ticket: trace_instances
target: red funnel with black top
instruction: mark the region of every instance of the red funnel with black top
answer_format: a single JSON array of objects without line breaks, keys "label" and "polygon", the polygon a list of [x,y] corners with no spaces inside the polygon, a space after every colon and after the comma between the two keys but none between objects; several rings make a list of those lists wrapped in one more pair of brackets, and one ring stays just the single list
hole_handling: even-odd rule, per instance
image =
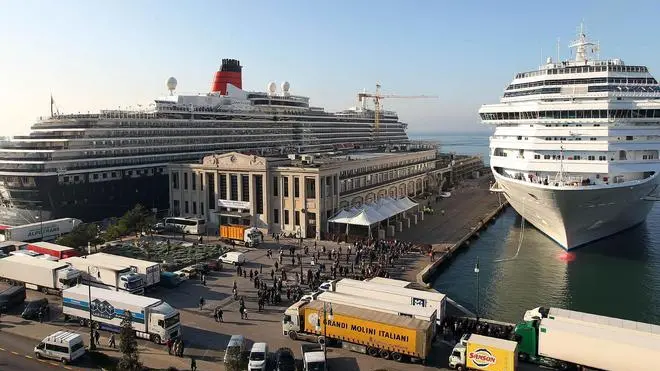
[{"label": "red funnel with black top", "polygon": [[227,84],[231,84],[238,88],[242,88],[242,67],[239,61],[234,59],[223,59],[220,70],[216,72],[212,88],[212,92],[219,93],[223,95],[227,95]]}]

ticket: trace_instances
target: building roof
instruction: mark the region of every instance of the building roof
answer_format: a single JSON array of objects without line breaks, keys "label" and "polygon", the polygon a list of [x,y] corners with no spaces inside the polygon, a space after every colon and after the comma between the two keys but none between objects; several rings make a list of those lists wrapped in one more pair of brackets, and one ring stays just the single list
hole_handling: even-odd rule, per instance
[{"label": "building roof", "polygon": [[396,199],[388,197],[384,197],[373,203],[367,203],[349,210],[342,210],[335,216],[328,220],[328,222],[354,225],[369,226],[406,211],[418,205],[407,197]]},{"label": "building roof", "polygon": [[162,300],[128,293],[123,291],[116,291],[92,286],[91,288],[86,285],[80,284],[64,290],[65,293],[71,293],[82,296],[86,298],[88,297],[88,290],[91,290],[92,299],[100,299],[125,303],[129,303],[132,305],[142,307],[150,307],[162,302]]}]

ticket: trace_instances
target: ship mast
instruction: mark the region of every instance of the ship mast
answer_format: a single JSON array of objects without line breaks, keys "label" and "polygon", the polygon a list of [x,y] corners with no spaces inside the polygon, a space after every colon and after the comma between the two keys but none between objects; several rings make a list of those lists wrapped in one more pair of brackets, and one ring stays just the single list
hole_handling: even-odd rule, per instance
[{"label": "ship mast", "polygon": [[[584,31],[584,25],[582,22],[580,25],[580,29],[578,34],[578,38],[569,45],[570,48],[576,48],[575,62],[587,62],[589,54],[597,52],[598,45],[588,40],[586,35]],[[590,46],[593,48],[586,48]]]}]

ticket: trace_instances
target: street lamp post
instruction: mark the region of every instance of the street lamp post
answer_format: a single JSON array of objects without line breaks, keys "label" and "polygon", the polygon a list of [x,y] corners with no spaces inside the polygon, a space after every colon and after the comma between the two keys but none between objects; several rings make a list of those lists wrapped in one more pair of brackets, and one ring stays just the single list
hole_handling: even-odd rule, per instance
[{"label": "street lamp post", "polygon": [[477,321],[479,318],[479,274],[480,270],[479,265],[479,257],[477,257],[477,260],[474,269],[474,271],[476,275],[477,288],[476,293],[476,313]]},{"label": "street lamp post", "polygon": [[98,268],[94,266],[88,266],[88,273],[90,277],[87,283],[88,289],[88,303],[89,315],[90,337],[90,343],[89,350],[95,350],[96,348],[94,337],[94,333],[92,315],[92,306],[91,283],[91,277],[93,270],[95,275],[98,270]]},{"label": "street lamp post", "polygon": [[[325,302],[323,304],[323,335],[324,343],[322,344],[324,353],[324,357],[328,358],[327,357],[327,322],[328,320],[332,321],[333,317],[332,305]],[[320,318],[316,327],[318,332],[320,331],[321,323]],[[327,305],[329,306],[329,314],[328,312]]]}]

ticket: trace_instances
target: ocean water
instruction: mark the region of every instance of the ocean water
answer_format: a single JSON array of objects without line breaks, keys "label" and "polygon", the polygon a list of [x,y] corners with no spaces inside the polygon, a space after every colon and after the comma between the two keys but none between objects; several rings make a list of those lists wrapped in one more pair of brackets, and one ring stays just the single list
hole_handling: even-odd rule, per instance
[{"label": "ocean water", "polygon": [[[526,310],[541,306],[558,307],[638,321],[660,324],[660,205],[655,205],[645,223],[616,235],[598,241],[567,253],[558,245],[528,223],[523,223],[522,218],[510,207],[467,249],[463,249],[440,271],[432,286],[470,309],[476,311],[478,293],[479,313],[482,317],[518,323]],[[435,138],[443,143],[443,148],[452,148],[457,153],[487,153],[488,133],[480,137],[476,135],[428,135],[423,138]],[[474,267],[478,258],[480,267],[478,291]],[[520,246],[519,255],[514,259],[502,262],[495,260],[513,257]],[[456,143],[451,142],[452,137],[458,138]]]},{"label": "ocean water", "polygon": [[489,133],[417,133],[412,133],[408,136],[414,140],[428,140],[435,141],[440,143],[440,151],[448,153],[478,155],[482,157],[485,163],[489,164],[489,146],[488,148]]}]

